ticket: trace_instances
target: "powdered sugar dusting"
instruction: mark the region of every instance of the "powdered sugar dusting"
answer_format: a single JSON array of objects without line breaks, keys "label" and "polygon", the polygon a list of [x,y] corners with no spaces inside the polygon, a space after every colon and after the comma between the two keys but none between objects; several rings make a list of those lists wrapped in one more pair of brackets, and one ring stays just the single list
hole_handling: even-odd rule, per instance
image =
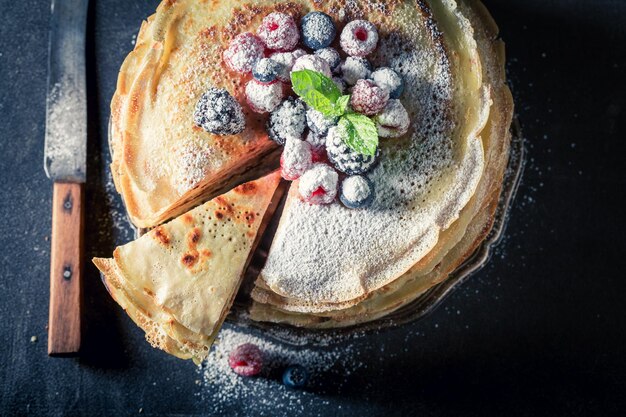
[{"label": "powdered sugar dusting", "polygon": [[[380,163],[367,175],[377,187],[376,195],[371,207],[359,215],[337,203],[322,207],[309,205],[294,199],[284,212],[280,227],[261,276],[273,290],[284,296],[313,302],[340,302],[350,300],[379,287],[402,273],[427,253],[437,240],[439,229],[453,213],[448,211],[451,202],[470,197],[454,185],[461,183],[469,190],[480,176],[482,146],[475,140],[458,167],[452,137],[454,126],[449,117],[453,88],[446,58],[431,40],[431,29],[423,22],[406,16],[407,21],[401,23],[403,27],[414,27],[412,35],[422,40],[407,46],[405,37],[393,33],[380,39],[380,46],[371,59],[376,66],[386,65],[402,76],[406,86],[404,100],[408,105],[412,128],[406,139],[382,140]],[[313,234],[319,239],[308,239]]]},{"label": "powdered sugar dusting", "polygon": [[[216,415],[225,415],[230,402],[250,402],[248,409],[253,410],[256,416],[270,416],[286,414],[296,415],[317,404],[325,402],[324,398],[306,389],[310,386],[317,391],[332,376],[339,381],[345,381],[345,377],[364,366],[356,356],[356,350],[350,343],[333,348],[312,348],[290,346],[253,335],[226,325],[221,331],[215,344],[206,361],[198,369],[202,379],[203,389],[200,395],[212,405],[211,412]],[[245,343],[252,343],[258,346],[264,354],[264,366],[260,374],[255,377],[242,377],[233,372],[228,363],[228,354],[238,346]],[[304,366],[310,374],[310,380],[304,390],[287,389],[280,380],[285,367],[296,364]]]}]

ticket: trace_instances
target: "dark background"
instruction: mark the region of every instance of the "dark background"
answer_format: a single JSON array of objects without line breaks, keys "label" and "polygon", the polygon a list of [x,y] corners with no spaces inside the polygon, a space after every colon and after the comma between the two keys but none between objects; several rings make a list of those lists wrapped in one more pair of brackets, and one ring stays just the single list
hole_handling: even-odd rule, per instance
[{"label": "dark background", "polygon": [[[308,397],[302,407],[311,415],[470,415],[485,416],[624,415],[626,384],[626,279],[624,269],[626,228],[624,223],[626,94],[626,0],[486,0],[507,44],[509,75],[528,152],[528,162],[504,240],[489,265],[463,285],[434,314],[413,325],[357,340],[352,350],[372,363],[347,376],[340,392],[330,380],[327,389]],[[0,0],[0,243],[0,415],[138,415],[140,407],[145,415],[210,415],[214,405],[206,399],[194,365],[149,348],[137,328],[110,299],[91,265],[86,276],[84,350],[81,359],[53,359],[46,356],[51,185],[42,170],[46,83],[47,37],[50,6],[46,0]],[[155,10],[158,0],[92,0],[88,35],[90,130],[87,212],[87,256],[109,254],[115,244],[131,239],[128,231],[120,227],[120,204],[107,191],[106,124],[118,68],[129,51],[141,21]],[[225,404],[231,415],[255,415],[255,402],[271,394],[263,392]]]}]

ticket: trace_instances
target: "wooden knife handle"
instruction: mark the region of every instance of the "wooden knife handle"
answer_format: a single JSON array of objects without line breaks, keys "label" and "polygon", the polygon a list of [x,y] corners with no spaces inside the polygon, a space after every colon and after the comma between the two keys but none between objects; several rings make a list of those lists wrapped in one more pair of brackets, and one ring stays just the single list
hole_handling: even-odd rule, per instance
[{"label": "wooden knife handle", "polygon": [[53,193],[51,251],[50,282],[50,299],[48,345],[48,355],[71,356],[79,351],[81,340],[81,283],[83,272],[83,185],[75,183],[55,183]]}]

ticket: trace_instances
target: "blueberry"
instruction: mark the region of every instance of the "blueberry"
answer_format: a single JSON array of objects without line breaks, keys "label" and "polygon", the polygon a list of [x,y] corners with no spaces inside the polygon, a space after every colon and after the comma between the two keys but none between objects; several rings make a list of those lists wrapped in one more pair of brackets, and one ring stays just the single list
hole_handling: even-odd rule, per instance
[{"label": "blueberry", "polygon": [[309,377],[308,372],[303,366],[297,365],[292,365],[287,368],[283,373],[282,380],[284,385],[290,388],[300,388],[306,385]]},{"label": "blueberry", "polygon": [[268,83],[273,82],[282,71],[282,65],[279,63],[269,58],[261,58],[255,65],[253,69],[253,77],[257,80],[264,83]]},{"label": "blueberry", "polygon": [[383,67],[376,70],[371,74],[371,78],[374,83],[381,88],[386,89],[389,93],[389,97],[393,99],[399,98],[404,90],[404,81],[402,77],[395,71],[387,67]]},{"label": "blueberry", "polygon": [[306,128],[306,109],[304,104],[301,100],[290,97],[279,105],[271,114],[267,124],[267,130],[270,138],[280,145],[284,145],[287,138],[289,137],[302,138],[304,132]]},{"label": "blueberry", "polygon": [[325,13],[319,12],[311,12],[304,16],[301,21],[301,30],[303,43],[308,47],[314,50],[322,49],[329,46],[333,41],[336,35],[336,27],[331,17]]},{"label": "blueberry", "polygon": [[341,58],[339,52],[335,49],[331,47],[320,49],[315,51],[315,55],[317,55],[323,59],[328,63],[330,67],[332,72],[335,73],[339,70],[339,67],[341,63]]},{"label": "blueberry", "polygon": [[224,89],[220,89],[212,87],[202,95],[195,108],[194,117],[194,122],[208,132],[220,135],[232,135],[240,133],[245,129],[245,118],[240,104]]},{"label": "blueberry", "polygon": [[343,182],[341,188],[340,200],[346,207],[354,209],[365,208],[369,206],[373,202],[375,194],[374,189],[374,185],[371,180],[363,176],[357,175],[346,178]]}]

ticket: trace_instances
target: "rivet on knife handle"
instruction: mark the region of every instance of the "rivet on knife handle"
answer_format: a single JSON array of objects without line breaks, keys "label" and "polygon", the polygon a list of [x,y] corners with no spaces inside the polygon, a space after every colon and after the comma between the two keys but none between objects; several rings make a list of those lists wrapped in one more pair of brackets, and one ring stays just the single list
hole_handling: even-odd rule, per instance
[{"label": "rivet on knife handle", "polygon": [[76,183],[54,183],[52,224],[50,282],[50,307],[49,316],[48,355],[70,355],[79,352],[81,340],[81,282],[83,270],[82,232],[83,224],[83,185]]}]

